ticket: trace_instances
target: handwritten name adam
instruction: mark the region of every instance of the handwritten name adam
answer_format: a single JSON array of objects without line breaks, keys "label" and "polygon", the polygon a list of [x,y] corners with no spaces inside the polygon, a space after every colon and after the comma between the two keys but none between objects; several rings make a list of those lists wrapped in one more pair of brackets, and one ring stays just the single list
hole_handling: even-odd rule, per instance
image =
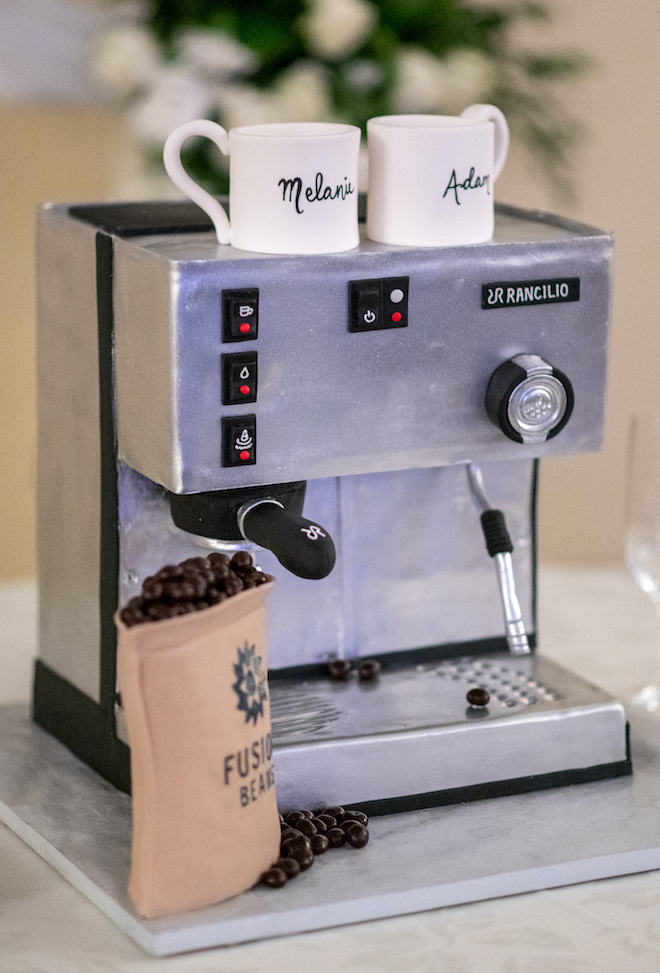
[{"label": "handwritten name adam", "polygon": [[303,193],[303,182],[301,177],[283,178],[278,181],[278,186],[282,186],[282,200],[287,202],[287,190],[288,192],[288,202],[293,202],[297,213],[301,214],[305,211],[300,205],[301,195],[309,203],[320,201],[340,199],[344,200],[356,191],[354,187],[344,176],[344,183],[333,186],[324,184],[324,175],[319,171],[316,175],[314,185],[305,187]]},{"label": "handwritten name adam", "polygon": [[461,206],[458,190],[461,189],[465,191],[477,189],[485,187],[488,195],[490,195],[490,175],[475,176],[475,168],[471,167],[469,174],[462,182],[458,180],[455,169],[452,170],[451,177],[442,198],[444,198],[450,190],[454,192],[455,202]]}]

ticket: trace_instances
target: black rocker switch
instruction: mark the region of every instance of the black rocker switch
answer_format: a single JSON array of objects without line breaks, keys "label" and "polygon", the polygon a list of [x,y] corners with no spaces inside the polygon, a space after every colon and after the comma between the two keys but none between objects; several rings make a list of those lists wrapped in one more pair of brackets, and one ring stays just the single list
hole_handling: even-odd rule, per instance
[{"label": "black rocker switch", "polygon": [[408,327],[408,299],[409,277],[404,277],[353,281],[349,281],[349,331],[353,332]]},{"label": "black rocker switch", "polygon": [[256,415],[247,415],[226,417],[222,418],[222,466],[229,467],[252,465],[256,464]]},{"label": "black rocker switch", "polygon": [[227,405],[249,402],[255,402],[257,398],[257,352],[248,352],[229,353],[221,355],[222,380],[222,404]]},{"label": "black rocker switch", "polygon": [[382,280],[374,280],[349,281],[350,304],[349,321],[349,332],[376,330],[382,328]]},{"label": "black rocker switch", "polygon": [[258,312],[259,292],[258,287],[238,290],[222,290],[222,334],[223,342],[231,342],[255,339],[258,333]]}]

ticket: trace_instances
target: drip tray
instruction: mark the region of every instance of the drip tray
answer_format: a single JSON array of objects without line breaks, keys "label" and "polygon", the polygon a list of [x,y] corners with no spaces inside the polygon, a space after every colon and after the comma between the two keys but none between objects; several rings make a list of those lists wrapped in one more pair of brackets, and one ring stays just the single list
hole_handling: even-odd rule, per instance
[{"label": "drip tray", "polygon": [[[281,810],[339,804],[359,805],[376,814],[453,803],[623,775],[631,772],[625,715],[622,704],[600,689],[546,659],[533,655],[518,658],[506,654],[462,657],[382,672],[375,682],[358,682],[356,673],[345,683],[324,679],[271,681],[271,712],[278,802]],[[488,689],[491,698],[487,707],[475,710],[466,703],[466,692],[475,685]]]}]

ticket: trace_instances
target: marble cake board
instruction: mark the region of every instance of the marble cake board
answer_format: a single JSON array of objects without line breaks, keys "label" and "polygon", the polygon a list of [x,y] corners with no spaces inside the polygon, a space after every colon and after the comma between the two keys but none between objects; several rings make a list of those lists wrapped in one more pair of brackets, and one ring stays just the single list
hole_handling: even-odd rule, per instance
[{"label": "marble cake board", "polygon": [[0,707],[0,819],[150,954],[167,955],[360,922],[660,868],[660,719],[638,715],[631,720],[634,774],[630,777],[371,819],[369,845],[359,851],[345,847],[320,856],[311,869],[279,891],[257,887],[220,905],[169,919],[142,921],[132,908],[126,892],[130,860],[131,800],[113,788],[31,721],[26,705]]}]

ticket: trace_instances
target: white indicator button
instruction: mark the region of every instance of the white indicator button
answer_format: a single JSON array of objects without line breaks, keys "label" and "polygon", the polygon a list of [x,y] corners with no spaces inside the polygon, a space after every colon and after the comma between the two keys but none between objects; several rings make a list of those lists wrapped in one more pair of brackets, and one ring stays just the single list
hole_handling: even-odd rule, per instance
[{"label": "white indicator button", "polygon": [[389,298],[392,303],[398,304],[403,300],[405,296],[404,292],[401,289],[397,288],[390,292]]}]

